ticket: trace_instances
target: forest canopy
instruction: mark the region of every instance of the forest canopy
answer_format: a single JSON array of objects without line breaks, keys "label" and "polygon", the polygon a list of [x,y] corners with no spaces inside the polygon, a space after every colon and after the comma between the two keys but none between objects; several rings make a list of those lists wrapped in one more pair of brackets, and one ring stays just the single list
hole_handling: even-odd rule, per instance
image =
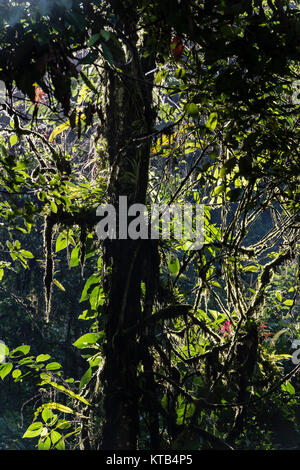
[{"label": "forest canopy", "polygon": [[[283,0],[138,0],[128,1],[44,0],[16,1],[0,0],[0,246],[1,250],[0,271],[0,449],[114,450],[299,449],[300,288],[299,259],[300,199],[299,108],[300,9],[296,2]],[[200,207],[201,244],[195,247],[185,230],[176,238],[174,209],[188,206]],[[144,217],[135,218],[139,208],[163,207],[170,217],[172,231],[166,233],[163,221],[157,237],[141,236]],[[103,207],[116,213],[115,229],[123,227],[125,236],[100,237],[96,228],[104,215]],[[130,209],[124,227],[122,197]]]}]

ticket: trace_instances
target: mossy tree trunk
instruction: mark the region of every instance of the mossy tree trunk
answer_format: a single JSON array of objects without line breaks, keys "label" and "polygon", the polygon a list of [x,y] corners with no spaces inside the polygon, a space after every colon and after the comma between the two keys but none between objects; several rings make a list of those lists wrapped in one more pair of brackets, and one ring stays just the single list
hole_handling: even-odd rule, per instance
[{"label": "mossy tree trunk", "polygon": [[[107,299],[104,316],[106,338],[105,363],[102,375],[102,381],[104,388],[104,407],[105,419],[101,448],[106,449],[136,449],[139,429],[139,404],[142,399],[137,367],[144,361],[141,344],[142,333],[133,328],[143,316],[141,283],[145,276],[145,261],[154,246],[150,240],[108,239],[104,243],[104,287]],[[138,44],[139,40],[136,34],[136,20],[132,12],[126,26],[127,38],[126,51],[120,52],[119,61],[123,62],[122,73],[111,71],[107,72],[106,96],[106,136],[108,147],[109,164],[111,169],[109,188],[110,201],[118,211],[119,196],[127,196],[128,206],[135,203],[145,204],[147,190],[151,144],[155,115],[153,110],[152,85],[150,81],[145,79],[145,72],[152,69],[155,63],[155,58],[152,54],[145,59],[143,55],[143,44]],[[153,283],[149,282],[147,286],[147,297],[153,299],[154,294]],[[124,333],[131,328],[131,333]]]}]

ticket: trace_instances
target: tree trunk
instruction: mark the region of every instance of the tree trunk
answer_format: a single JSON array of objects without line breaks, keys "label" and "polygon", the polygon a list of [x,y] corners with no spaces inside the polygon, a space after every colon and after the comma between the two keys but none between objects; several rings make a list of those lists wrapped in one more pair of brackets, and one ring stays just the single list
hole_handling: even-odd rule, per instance
[{"label": "tree trunk", "polygon": [[[142,360],[140,348],[136,330],[132,328],[142,318],[141,283],[145,275],[143,267],[145,254],[154,247],[150,240],[107,239],[104,243],[104,286],[107,300],[104,313],[104,318],[106,338],[105,363],[102,375],[102,381],[104,388],[104,406],[105,420],[101,448],[118,450],[123,449],[136,449],[139,429],[139,412],[140,390],[137,369]],[[134,31],[129,37],[127,54],[119,58],[129,65],[122,66],[123,73],[112,71],[107,72],[106,118],[107,125],[106,132],[109,160],[111,171],[109,187],[110,201],[118,211],[118,199],[120,195],[127,196],[128,206],[135,203],[145,204],[147,188],[151,140],[155,115],[152,108],[152,85],[145,81],[145,72],[154,66],[154,58],[141,59],[141,54],[138,50],[136,36]],[[131,328],[132,332],[124,335],[124,332]]]}]

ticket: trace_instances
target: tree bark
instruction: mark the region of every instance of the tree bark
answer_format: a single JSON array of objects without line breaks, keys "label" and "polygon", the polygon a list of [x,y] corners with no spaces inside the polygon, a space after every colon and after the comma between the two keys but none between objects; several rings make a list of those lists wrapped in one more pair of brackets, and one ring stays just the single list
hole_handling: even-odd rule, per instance
[{"label": "tree bark", "polygon": [[[138,376],[138,366],[142,360],[139,339],[133,326],[142,318],[141,283],[145,276],[144,267],[144,259],[153,247],[150,240],[107,239],[103,244],[104,252],[104,288],[107,300],[104,313],[106,339],[105,360],[102,376],[102,381],[104,388],[104,408],[105,420],[102,437],[102,449],[117,450],[136,449],[139,429],[139,412],[140,390]],[[107,72],[106,121],[106,133],[109,161],[111,171],[109,187],[110,201],[118,211],[118,199],[120,195],[127,196],[128,205],[136,203],[145,204],[146,200],[151,142],[155,116],[152,105],[152,85],[145,81],[145,72],[154,66],[154,56],[143,59],[137,44],[138,39],[131,18],[131,26],[127,26],[129,46],[123,57],[118,58],[128,65],[122,67],[123,73],[112,71]],[[132,332],[124,336],[123,332],[131,328]]]}]

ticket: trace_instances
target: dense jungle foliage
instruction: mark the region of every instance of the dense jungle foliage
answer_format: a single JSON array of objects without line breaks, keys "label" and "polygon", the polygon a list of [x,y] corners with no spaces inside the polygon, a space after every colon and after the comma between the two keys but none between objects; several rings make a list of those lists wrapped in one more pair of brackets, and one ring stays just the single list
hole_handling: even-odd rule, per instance
[{"label": "dense jungle foliage", "polygon": [[[91,0],[1,0],[0,5],[0,252],[0,449],[114,450],[300,449],[299,371],[300,367],[299,241],[300,219],[299,99],[300,13],[297,2],[282,0]],[[193,250],[190,236],[177,237],[98,239],[95,227],[102,220],[97,208],[108,203],[119,209],[119,196],[127,196],[128,205],[203,205],[204,244]],[[139,211],[129,213],[128,228]]]}]

